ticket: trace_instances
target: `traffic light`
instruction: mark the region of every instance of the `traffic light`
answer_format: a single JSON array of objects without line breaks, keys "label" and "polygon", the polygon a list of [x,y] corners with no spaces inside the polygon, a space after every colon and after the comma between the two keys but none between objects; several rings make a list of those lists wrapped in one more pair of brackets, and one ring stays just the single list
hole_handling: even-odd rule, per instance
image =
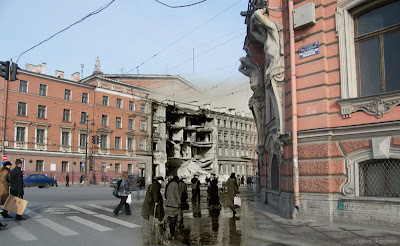
[{"label": "traffic light", "polygon": [[17,77],[16,77],[18,73],[17,70],[20,69],[16,63],[12,63],[11,66],[11,68],[10,81],[14,81],[17,80]]},{"label": "traffic light", "polygon": [[9,78],[10,61],[9,63],[9,61],[3,62],[5,61],[0,61],[0,76],[2,77],[6,80],[10,79]]},{"label": "traffic light", "polygon": [[92,136],[92,144],[95,144],[96,142],[96,136]]}]

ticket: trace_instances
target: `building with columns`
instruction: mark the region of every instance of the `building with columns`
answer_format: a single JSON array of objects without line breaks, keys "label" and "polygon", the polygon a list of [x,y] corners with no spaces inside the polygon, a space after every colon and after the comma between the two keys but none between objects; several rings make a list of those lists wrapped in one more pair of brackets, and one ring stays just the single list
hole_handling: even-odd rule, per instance
[{"label": "building with columns", "polygon": [[400,172],[400,85],[397,73],[400,56],[399,50],[396,46],[400,40],[400,1],[338,0],[308,0],[304,1],[282,0],[250,0],[247,11],[242,12],[247,26],[247,35],[243,45],[247,55],[241,58],[240,71],[249,78],[253,95],[249,102],[257,127],[258,141],[257,146],[260,187],[260,195],[265,202],[279,209],[282,216],[289,218],[299,218],[311,221],[322,221],[400,226],[400,183],[398,179]]}]

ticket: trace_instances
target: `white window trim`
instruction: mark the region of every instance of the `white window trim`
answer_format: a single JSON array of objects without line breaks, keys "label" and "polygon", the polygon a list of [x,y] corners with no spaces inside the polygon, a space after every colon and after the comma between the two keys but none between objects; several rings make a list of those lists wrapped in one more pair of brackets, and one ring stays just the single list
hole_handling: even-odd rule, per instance
[{"label": "white window trim", "polygon": [[[363,111],[378,118],[382,118],[387,113],[400,104],[400,92],[385,93],[363,97],[358,97],[357,90],[357,76],[355,51],[354,34],[354,20],[350,10],[363,4],[370,2],[369,0],[342,0],[341,4],[337,6],[335,17],[336,21],[336,29],[339,42],[340,69],[341,87],[341,98],[338,102],[341,107],[341,113],[344,118],[350,118],[352,112]],[[380,3],[376,1],[378,5]]]},{"label": "white window trim", "polygon": [[[47,150],[47,126],[46,128],[40,127],[36,127],[35,130],[35,149]],[[37,140],[37,130],[39,129],[44,130],[44,136],[43,143],[38,143]]]},{"label": "white window trim", "polygon": [[[374,158],[373,149],[362,149],[364,150],[357,151],[349,155],[346,161],[345,166],[347,175],[347,179],[341,188],[342,194],[346,197],[359,197],[359,163],[369,160],[373,160]],[[389,158],[396,159],[400,159],[400,148],[389,148]],[[383,198],[388,200],[399,199],[397,198]],[[368,197],[367,199],[373,199],[377,197]],[[378,197],[381,199],[383,197]]]}]

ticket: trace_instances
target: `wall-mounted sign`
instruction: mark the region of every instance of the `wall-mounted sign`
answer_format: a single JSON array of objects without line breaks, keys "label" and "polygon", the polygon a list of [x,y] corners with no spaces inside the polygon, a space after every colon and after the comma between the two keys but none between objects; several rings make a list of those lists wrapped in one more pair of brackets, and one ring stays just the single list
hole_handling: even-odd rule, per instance
[{"label": "wall-mounted sign", "polygon": [[319,41],[300,47],[299,50],[299,54],[300,58],[304,58],[312,55],[319,54]]},{"label": "wall-mounted sign", "polygon": [[338,200],[338,210],[343,210],[344,208],[344,204],[343,200]]}]

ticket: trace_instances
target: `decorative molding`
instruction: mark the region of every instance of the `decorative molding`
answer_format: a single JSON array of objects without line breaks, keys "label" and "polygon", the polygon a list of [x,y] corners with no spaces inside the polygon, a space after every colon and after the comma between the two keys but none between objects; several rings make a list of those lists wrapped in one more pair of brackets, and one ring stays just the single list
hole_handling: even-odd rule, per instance
[{"label": "decorative molding", "polygon": [[400,104],[400,92],[396,91],[398,92],[394,92],[364,97],[355,98],[351,99],[346,99],[338,100],[338,103],[341,107],[341,113],[344,118],[350,118],[352,113],[359,111],[363,111],[369,114],[374,116],[379,119],[383,117],[387,113]]}]

